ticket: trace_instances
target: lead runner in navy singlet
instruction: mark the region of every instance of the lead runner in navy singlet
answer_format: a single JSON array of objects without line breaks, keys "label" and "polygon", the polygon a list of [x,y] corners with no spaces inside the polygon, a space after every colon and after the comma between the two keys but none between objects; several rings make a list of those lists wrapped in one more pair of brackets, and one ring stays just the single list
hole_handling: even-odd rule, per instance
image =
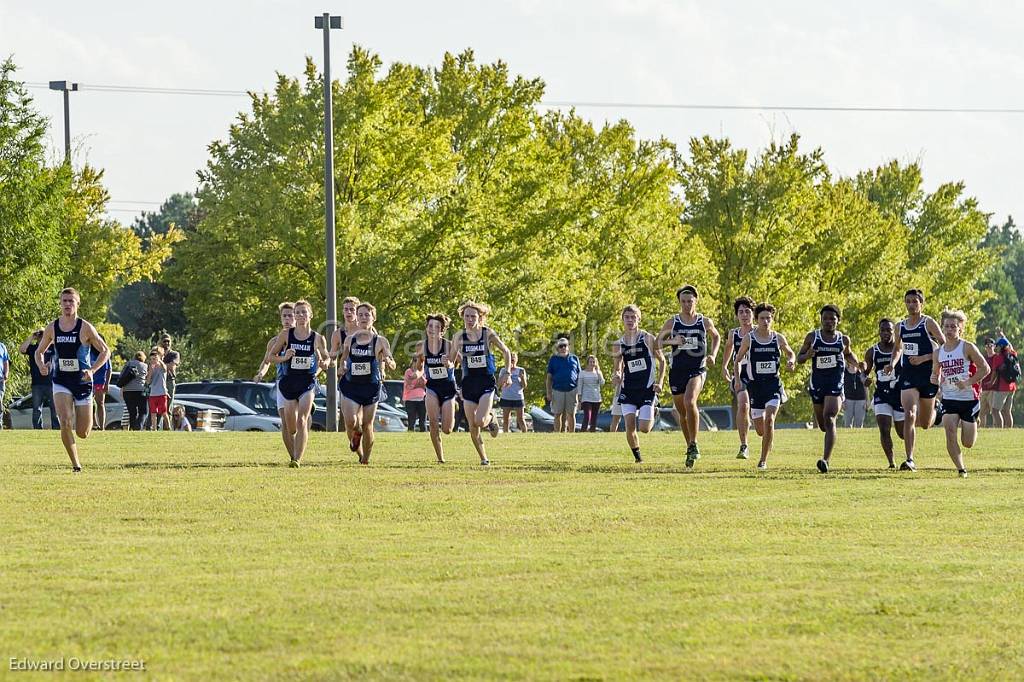
[{"label": "lead runner in navy singlet", "polygon": [[344,371],[339,383],[342,396],[341,407],[345,420],[346,432],[350,441],[350,448],[357,453],[361,464],[368,464],[375,440],[373,427],[384,377],[384,369],[395,369],[396,365],[388,340],[378,334],[374,326],[376,318],[376,307],[369,303],[361,301],[356,308],[358,327],[356,332],[346,337],[339,363]]},{"label": "lead runner in navy singlet", "polygon": [[307,300],[295,301],[293,312],[295,325],[293,329],[283,329],[269,349],[266,358],[279,366],[284,365],[285,369],[278,381],[278,390],[284,400],[282,430],[287,429],[292,435],[292,444],[289,450],[290,466],[298,467],[307,446],[311,412],[315,396],[315,377],[319,370],[329,366],[330,360],[324,337],[311,329],[312,306]]},{"label": "lead runner in navy singlet", "polygon": [[450,318],[442,313],[434,313],[427,316],[425,326],[425,339],[417,345],[416,355],[422,365],[426,384],[425,404],[429,423],[431,441],[438,463],[445,463],[441,433],[448,434],[453,430],[455,419],[455,401],[457,390],[452,363],[448,356],[451,344],[444,336],[450,324]]},{"label": "lead runner in navy singlet", "polygon": [[857,364],[857,360],[851,350],[849,338],[837,330],[841,315],[840,308],[831,304],[827,304],[820,309],[820,328],[808,333],[797,356],[798,363],[812,361],[809,393],[812,400],[816,425],[824,434],[823,457],[817,461],[818,472],[827,473],[837,437],[837,417],[843,402],[845,364]]},{"label": "lead runner in navy singlet", "polygon": [[707,366],[715,364],[721,340],[719,332],[710,318],[697,312],[698,293],[695,286],[685,285],[676,291],[680,312],[665,322],[658,336],[659,347],[672,346],[671,367],[669,374],[669,382],[675,408],[679,415],[681,428],[687,443],[685,466],[691,469],[700,455],[697,441],[699,420],[698,398],[707,378]]},{"label": "lead runner in navy singlet", "polygon": [[[52,389],[54,405],[59,421],[62,442],[71,461],[74,473],[81,471],[75,436],[84,439],[91,433],[93,414],[92,409],[93,367],[102,367],[110,357],[109,349],[92,324],[78,317],[80,294],[73,288],[65,288],[60,295],[61,316],[46,327],[35,351],[34,361],[44,377],[52,374]],[[46,362],[44,355],[52,344],[54,348],[53,366]],[[91,360],[90,347],[98,352],[95,364]]]},{"label": "lead runner in navy singlet", "polygon": [[506,369],[512,366],[510,351],[501,339],[484,323],[490,312],[490,306],[472,301],[467,301],[459,307],[458,312],[464,323],[464,330],[454,335],[448,357],[451,363],[461,362],[462,380],[461,391],[472,442],[479,455],[481,465],[489,465],[481,433],[482,429],[488,429],[492,437],[497,437],[499,429],[492,413],[493,398],[497,387],[495,376],[496,367],[492,347],[496,347],[502,354]]},{"label": "lead runner in navy singlet", "polygon": [[906,292],[904,300],[908,316],[898,324],[890,367],[885,368],[888,373],[894,365],[899,367],[899,382],[901,402],[904,414],[904,440],[906,459],[900,466],[900,470],[915,471],[916,467],[914,459],[916,440],[915,426],[925,429],[931,428],[935,420],[935,399],[939,387],[931,383],[934,350],[942,338],[942,332],[935,320],[922,313],[925,298],[921,289],[911,289]]},{"label": "lead runner in navy singlet", "polygon": [[[285,401],[279,390],[279,382],[285,371],[285,364],[275,364],[268,356],[271,348],[277,340],[281,332],[279,332],[268,340],[266,348],[267,352],[254,378],[255,383],[261,383],[271,365],[276,365],[275,384],[274,392],[278,414],[283,425],[285,421],[284,411]],[[295,326],[294,317],[294,303],[285,301],[278,305],[282,331],[289,330]],[[293,449],[293,434],[288,428],[281,428],[282,438],[289,454]]]}]

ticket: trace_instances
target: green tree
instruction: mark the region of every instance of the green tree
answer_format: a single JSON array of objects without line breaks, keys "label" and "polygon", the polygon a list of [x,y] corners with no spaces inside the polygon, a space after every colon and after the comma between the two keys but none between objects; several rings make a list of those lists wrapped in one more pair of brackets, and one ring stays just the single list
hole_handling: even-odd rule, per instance
[{"label": "green tree", "polygon": [[1003,225],[991,225],[983,242],[983,246],[994,251],[997,257],[982,282],[982,288],[991,292],[991,297],[982,305],[982,319],[978,325],[979,337],[993,335],[997,329],[1003,331],[1017,347],[1024,338],[1024,240],[1011,215]]},{"label": "green tree", "polygon": [[[510,77],[505,64],[476,65],[471,52],[446,56],[438,69],[421,69],[397,63],[380,76],[380,59],[357,48],[351,55],[347,82],[334,84],[339,290],[376,303],[379,329],[398,335],[396,349],[405,356],[428,311],[453,311],[466,298],[485,300],[497,309],[492,324],[521,351],[528,369],[544,371],[553,329],[577,330],[578,341],[597,347],[625,303],[637,302],[651,312],[681,280],[712,281],[709,259],[698,239],[688,247],[693,258],[678,258],[690,233],[678,220],[680,205],[673,195],[672,147],[667,141],[641,142],[625,121],[596,129],[573,114],[537,113],[543,87],[539,81]],[[248,373],[276,325],[276,302],[301,297],[322,301],[324,272],[319,141],[322,81],[309,63],[302,82],[280,76],[273,96],[252,97],[252,111],[240,116],[226,142],[214,142],[199,197],[203,220],[178,248],[169,281],[190,293],[186,306],[197,342],[238,372]],[[260,330],[240,340],[237,329]]]},{"label": "green tree", "polygon": [[[186,295],[183,291],[170,286],[159,278],[153,281],[144,279],[124,287],[117,292],[109,313],[111,320],[118,323],[128,332],[137,336],[148,337],[160,332],[166,331],[177,337],[188,333],[188,320],[183,308]],[[132,230],[142,241],[143,252],[149,253],[158,238],[174,230],[187,234],[194,229],[198,221],[197,204],[192,193],[176,193],[167,199],[156,212],[145,212],[133,222]]]}]

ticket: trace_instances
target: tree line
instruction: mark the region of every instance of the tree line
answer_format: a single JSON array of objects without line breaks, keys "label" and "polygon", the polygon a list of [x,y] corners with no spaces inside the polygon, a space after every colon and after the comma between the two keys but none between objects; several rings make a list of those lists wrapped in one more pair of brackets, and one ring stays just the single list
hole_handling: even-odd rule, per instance
[{"label": "tree line", "polygon": [[[948,305],[963,309],[982,332],[1001,325],[1009,335],[1020,329],[1020,298],[1009,291],[1024,293],[1020,237],[1013,226],[989,229],[989,219],[957,179],[926,192],[919,164],[894,162],[845,178],[830,172],[822,149],[807,149],[794,134],[753,153],[733,146],[727,138],[699,137],[681,149],[667,139],[642,140],[626,119],[595,126],[572,111],[544,111],[542,80],[512,75],[505,63],[479,64],[471,51],[445,55],[439,66],[383,65],[379,57],[357,46],[349,56],[347,79],[333,83],[338,291],[376,304],[379,330],[396,339],[401,362],[428,312],[452,312],[467,297],[486,301],[496,309],[491,325],[523,355],[525,368],[541,376],[554,338],[570,334],[579,355],[594,351],[607,369],[607,342],[615,336],[621,306],[634,302],[643,310],[643,327],[654,330],[677,309],[673,291],[685,282],[701,289],[700,307],[724,333],[733,325],[732,299],[743,294],[779,307],[778,328],[796,339],[815,326],[821,304],[838,304],[858,355],[875,341],[878,318],[902,316],[902,291],[913,286],[925,289],[931,312]],[[105,199],[98,172],[37,164],[56,196],[19,230],[48,230],[49,250],[67,248],[73,223],[116,234],[135,269],[117,271],[85,315],[106,315],[143,338],[159,326],[188,332],[193,347],[209,366],[249,377],[277,323],[276,302],[303,297],[314,301],[316,319],[324,319],[322,78],[309,59],[300,78],[279,74],[272,92],[254,95],[221,140],[212,142],[195,197],[181,194],[128,229],[97,218]],[[57,282],[74,281],[71,252],[62,259],[39,258],[52,270],[20,314],[37,322]],[[709,381],[708,400],[728,401],[725,383]],[[72,213],[61,207],[74,196],[87,207]],[[804,376],[786,378],[797,396]],[[91,199],[82,197],[81,187],[93,187]]]}]

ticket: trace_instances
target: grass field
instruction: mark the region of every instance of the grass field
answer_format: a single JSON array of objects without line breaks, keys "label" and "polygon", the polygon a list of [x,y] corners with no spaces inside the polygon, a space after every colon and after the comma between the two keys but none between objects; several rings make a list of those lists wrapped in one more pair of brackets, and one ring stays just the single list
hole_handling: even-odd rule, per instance
[{"label": "grass field", "polygon": [[984,431],[968,461],[970,479],[957,479],[937,430],[923,434],[917,474],[887,471],[873,431],[841,431],[832,474],[815,472],[821,436],[813,432],[781,431],[769,472],[735,459],[735,434],[705,434],[697,469],[683,469],[679,434],[652,434],[643,440],[646,464],[634,466],[621,434],[515,435],[488,442],[493,467],[479,467],[464,433],[448,438],[448,465],[434,465],[428,441],[419,434],[381,434],[371,467],[359,467],[338,436],[314,435],[303,469],[289,469],[277,436],[269,434],[96,434],[81,447],[84,474],[72,475],[55,433],[0,432],[0,678],[9,675],[9,659],[142,659],[152,679],[614,679],[633,678],[700,679],[1019,679],[1024,677],[1024,513],[1022,432]]}]

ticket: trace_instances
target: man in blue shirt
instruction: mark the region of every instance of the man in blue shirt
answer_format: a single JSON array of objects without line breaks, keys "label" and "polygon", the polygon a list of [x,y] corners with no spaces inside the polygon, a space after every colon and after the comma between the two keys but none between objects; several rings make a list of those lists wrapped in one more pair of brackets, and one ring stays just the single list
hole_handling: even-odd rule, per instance
[{"label": "man in blue shirt", "polygon": [[578,395],[578,380],[581,369],[580,361],[577,356],[569,353],[569,340],[563,336],[556,341],[556,354],[551,357],[548,364],[546,378],[546,392],[555,420],[554,428],[556,432],[575,432],[575,419]]},{"label": "man in blue shirt", "polygon": [[[44,404],[48,405],[50,416],[50,429],[59,429],[52,393],[52,380],[50,376],[43,376],[37,367],[34,357],[43,333],[43,329],[38,329],[25,340],[19,349],[21,353],[29,356],[29,362],[32,384],[32,421],[33,429],[42,429],[42,408]],[[52,359],[54,351],[52,345],[44,355],[44,359],[48,362]]]},{"label": "man in blue shirt", "polygon": [[4,399],[7,377],[9,376],[10,360],[7,347],[0,341],[0,429],[4,428],[3,427]]}]

